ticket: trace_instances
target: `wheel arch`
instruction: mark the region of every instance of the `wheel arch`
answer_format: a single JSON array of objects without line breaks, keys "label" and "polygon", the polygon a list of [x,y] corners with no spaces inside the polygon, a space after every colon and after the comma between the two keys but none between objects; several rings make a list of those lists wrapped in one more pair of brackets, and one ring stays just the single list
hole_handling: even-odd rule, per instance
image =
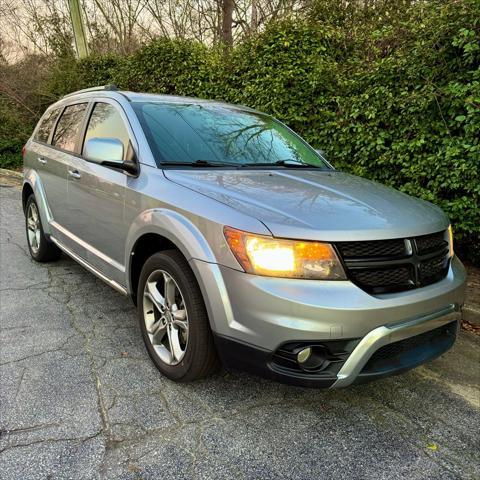
[{"label": "wheel arch", "polygon": [[22,193],[22,208],[25,213],[26,208],[26,204],[28,199],[30,195],[34,194],[34,191],[30,183],[26,182],[23,184]]},{"label": "wheel arch", "polygon": [[[126,274],[127,288],[132,299],[136,304],[136,295],[140,273],[144,263],[154,253],[170,249],[175,249],[181,252],[187,262],[193,259],[198,259],[213,263],[217,262],[215,256],[204,236],[190,220],[176,212],[166,209],[153,209],[141,213],[132,224],[127,238],[126,255]],[[197,281],[202,289],[202,281],[194,272]]]},{"label": "wheel arch", "polygon": [[26,201],[31,194],[34,194],[37,205],[38,206],[44,232],[47,237],[50,235],[50,223],[53,218],[46,197],[45,191],[40,177],[36,171],[30,168],[27,168],[24,173],[24,181],[22,189],[22,206],[25,212]]},{"label": "wheel arch", "polygon": [[138,302],[136,302],[138,283],[141,271],[144,264],[149,257],[157,252],[172,249],[179,250],[177,246],[169,239],[157,233],[145,233],[136,240],[129,257],[130,261],[128,272],[129,280],[129,289],[130,295],[135,304]]}]

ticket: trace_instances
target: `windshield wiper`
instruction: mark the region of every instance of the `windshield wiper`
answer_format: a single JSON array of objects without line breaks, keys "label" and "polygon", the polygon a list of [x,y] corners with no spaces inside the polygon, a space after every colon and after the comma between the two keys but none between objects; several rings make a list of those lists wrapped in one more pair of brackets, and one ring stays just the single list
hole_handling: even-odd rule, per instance
[{"label": "windshield wiper", "polygon": [[286,160],[278,160],[274,162],[270,162],[258,163],[256,162],[244,163],[239,166],[243,167],[272,167],[279,166],[289,168],[323,168],[320,166],[306,163],[291,159]]},{"label": "windshield wiper", "polygon": [[216,167],[233,166],[235,167],[239,165],[231,163],[212,162],[205,160],[197,160],[192,162],[180,161],[164,161],[160,162],[160,166],[182,166],[203,167]]},{"label": "windshield wiper", "polygon": [[239,164],[231,162],[214,162],[200,159],[192,162],[182,161],[164,161],[160,162],[160,166],[179,166],[202,167],[232,167],[236,168],[251,167],[269,167],[274,168],[274,167],[297,168],[323,168],[320,166],[301,162],[292,159],[284,160],[278,160],[274,162],[257,162],[241,163]]}]

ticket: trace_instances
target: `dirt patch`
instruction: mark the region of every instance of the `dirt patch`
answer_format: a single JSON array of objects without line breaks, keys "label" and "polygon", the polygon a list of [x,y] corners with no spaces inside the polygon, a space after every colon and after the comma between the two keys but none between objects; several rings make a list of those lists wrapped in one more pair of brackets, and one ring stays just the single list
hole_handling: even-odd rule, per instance
[{"label": "dirt patch", "polygon": [[466,291],[466,296],[464,310],[464,314],[462,324],[462,328],[477,335],[480,335],[480,268],[474,266],[470,264],[466,264],[466,268],[468,273]]},{"label": "dirt patch", "polygon": [[13,187],[17,186],[17,187],[22,185],[22,173],[20,172],[0,168],[0,185],[4,187]]},{"label": "dirt patch", "polygon": [[480,313],[480,268],[467,264],[466,266],[468,274],[467,285],[466,298],[466,302],[470,307],[474,309]]}]

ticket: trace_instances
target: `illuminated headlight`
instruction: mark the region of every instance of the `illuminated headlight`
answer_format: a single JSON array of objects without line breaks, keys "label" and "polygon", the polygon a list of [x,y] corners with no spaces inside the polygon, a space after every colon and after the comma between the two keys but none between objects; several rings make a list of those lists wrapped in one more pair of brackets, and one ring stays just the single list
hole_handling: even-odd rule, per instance
[{"label": "illuminated headlight", "polygon": [[449,225],[448,229],[448,233],[449,251],[449,256],[452,257],[454,256],[453,240],[453,236],[452,227],[453,226]]},{"label": "illuminated headlight", "polygon": [[345,274],[342,266],[332,246],[327,243],[281,239],[248,233],[228,227],[224,227],[225,237],[230,248],[244,270],[248,273],[260,275],[290,278],[337,280],[346,279]]}]

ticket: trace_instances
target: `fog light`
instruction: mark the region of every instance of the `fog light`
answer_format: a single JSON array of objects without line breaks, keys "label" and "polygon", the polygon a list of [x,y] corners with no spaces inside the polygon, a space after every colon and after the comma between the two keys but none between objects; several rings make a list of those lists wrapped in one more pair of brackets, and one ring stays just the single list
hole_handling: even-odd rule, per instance
[{"label": "fog light", "polygon": [[306,362],[310,358],[312,351],[313,350],[309,347],[302,349],[297,355],[297,360],[299,364],[302,364]]}]

